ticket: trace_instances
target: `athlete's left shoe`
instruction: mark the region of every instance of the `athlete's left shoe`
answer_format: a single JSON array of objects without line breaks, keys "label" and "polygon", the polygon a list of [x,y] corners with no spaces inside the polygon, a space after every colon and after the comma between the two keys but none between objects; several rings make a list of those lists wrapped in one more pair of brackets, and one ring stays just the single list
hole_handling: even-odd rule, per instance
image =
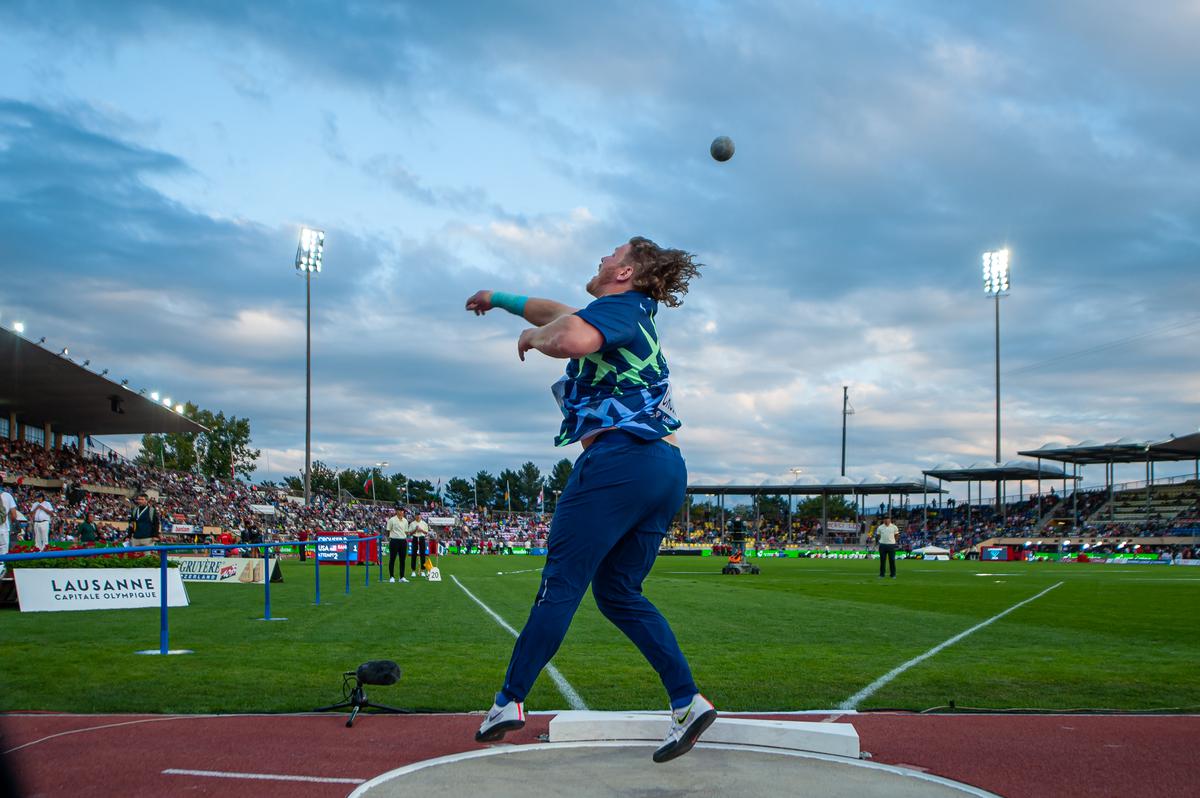
[{"label": "athlete's left shoe", "polygon": [[496,742],[502,739],[507,732],[517,730],[525,726],[525,715],[523,709],[523,702],[511,701],[502,707],[494,703],[474,737],[476,741],[481,743]]},{"label": "athlete's left shoe", "polygon": [[700,694],[696,694],[688,707],[672,711],[672,724],[664,742],[653,755],[653,762],[663,763],[683,755],[692,749],[700,735],[716,720],[718,714],[713,705]]}]

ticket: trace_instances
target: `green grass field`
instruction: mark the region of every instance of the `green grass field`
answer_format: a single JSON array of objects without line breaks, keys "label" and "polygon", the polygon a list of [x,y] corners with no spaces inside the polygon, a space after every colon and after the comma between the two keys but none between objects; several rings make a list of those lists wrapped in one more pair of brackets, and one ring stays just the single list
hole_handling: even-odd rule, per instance
[{"label": "green grass field", "polygon": [[[719,558],[662,557],[646,584],[646,594],[668,615],[704,692],[723,710],[831,709],[898,665],[1059,582],[1064,584],[904,672],[859,707],[925,709],[955,701],[959,707],[1069,709],[1200,708],[1200,684],[1193,675],[1200,658],[1200,568],[902,561],[898,580],[878,580],[875,561],[763,560],[761,576],[721,576]],[[136,657],[133,650],[159,647],[157,609],[48,613],[0,612],[0,664],[4,685],[0,709],[93,712],[207,712],[304,711],[341,698],[341,672],[371,658],[395,659],[405,672],[399,685],[369,689],[373,700],[425,711],[484,710],[501,680],[514,640],[449,578],[453,575],[511,625],[520,629],[538,584],[539,573],[496,573],[540,567],[540,557],[442,557],[443,583],[363,584],[362,568],[352,569],[352,594],[344,594],[343,568],[323,568],[322,605],[314,607],[312,564],[283,562],[284,583],[272,585],[272,613],[288,621],[262,623],[263,586],[187,583],[192,606],[171,610],[171,648],[194,648],[192,656]],[[599,614],[589,595],[554,663],[592,709],[662,709],[666,700],[656,676],[629,642]],[[544,674],[527,700],[530,709],[562,709],[568,703]]]}]

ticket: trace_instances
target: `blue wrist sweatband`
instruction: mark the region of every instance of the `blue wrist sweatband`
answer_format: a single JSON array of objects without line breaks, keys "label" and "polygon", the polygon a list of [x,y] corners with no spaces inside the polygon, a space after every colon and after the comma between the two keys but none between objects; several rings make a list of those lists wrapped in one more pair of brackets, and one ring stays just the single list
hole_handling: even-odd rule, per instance
[{"label": "blue wrist sweatband", "polygon": [[528,297],[523,295],[512,294],[498,291],[493,291],[491,298],[491,305],[495,308],[501,308],[515,315],[523,317],[525,307]]}]

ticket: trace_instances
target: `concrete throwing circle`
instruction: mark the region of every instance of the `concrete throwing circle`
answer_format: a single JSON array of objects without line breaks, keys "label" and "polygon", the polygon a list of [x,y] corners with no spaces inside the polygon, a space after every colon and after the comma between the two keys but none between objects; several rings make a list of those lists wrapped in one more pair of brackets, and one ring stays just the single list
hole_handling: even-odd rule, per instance
[{"label": "concrete throwing circle", "polygon": [[460,798],[465,795],[516,796],[523,798],[625,798],[678,796],[819,796],[830,798],[959,798],[963,795],[994,798],[993,794],[971,786],[903,768],[819,754],[758,747],[703,743],[683,758],[659,766],[649,758],[655,746],[640,742],[582,742],[503,746],[427,760],[388,772],[357,787],[350,798],[390,798],[405,796]]}]

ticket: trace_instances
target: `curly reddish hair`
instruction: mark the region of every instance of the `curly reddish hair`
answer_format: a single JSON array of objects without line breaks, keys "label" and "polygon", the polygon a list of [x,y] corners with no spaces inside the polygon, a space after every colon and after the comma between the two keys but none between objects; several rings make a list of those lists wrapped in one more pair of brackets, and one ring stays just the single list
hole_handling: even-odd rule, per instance
[{"label": "curly reddish hair", "polygon": [[633,288],[671,307],[679,306],[688,290],[690,280],[701,275],[699,271],[703,264],[695,262],[693,255],[682,250],[662,248],[649,239],[638,236],[630,239],[629,259],[634,266]]}]

